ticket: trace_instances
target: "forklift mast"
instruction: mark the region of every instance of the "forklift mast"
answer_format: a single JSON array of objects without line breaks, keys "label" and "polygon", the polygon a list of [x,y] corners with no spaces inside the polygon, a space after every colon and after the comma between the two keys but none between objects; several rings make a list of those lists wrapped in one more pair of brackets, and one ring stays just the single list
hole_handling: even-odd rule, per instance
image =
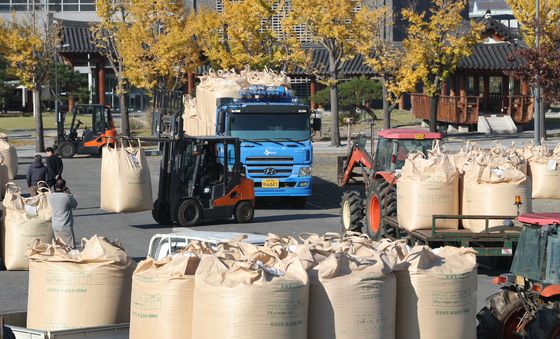
[{"label": "forklift mast", "polygon": [[178,142],[183,136],[183,121],[182,117],[183,109],[183,93],[180,91],[155,90],[153,94],[152,131],[152,136],[159,141],[159,150],[161,154],[160,171],[160,177],[158,191],[158,203],[162,213],[171,213],[170,208],[176,198],[172,196],[178,184],[178,178],[174,174],[176,163],[175,155],[177,152],[176,148],[180,146]]}]

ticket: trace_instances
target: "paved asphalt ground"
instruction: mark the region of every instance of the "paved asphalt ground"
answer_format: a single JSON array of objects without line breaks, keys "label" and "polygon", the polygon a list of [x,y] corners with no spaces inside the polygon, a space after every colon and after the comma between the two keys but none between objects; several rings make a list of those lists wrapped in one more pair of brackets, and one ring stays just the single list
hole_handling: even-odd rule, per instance
[{"label": "paved asphalt ground", "polygon": [[[286,235],[298,236],[301,232],[311,232],[322,233],[340,230],[339,205],[342,190],[336,185],[336,157],[345,152],[344,148],[331,148],[324,144],[317,142],[314,157],[314,172],[313,195],[309,200],[306,208],[301,210],[293,209],[288,205],[278,201],[259,201],[253,223],[240,225],[232,222],[223,222],[216,224],[207,224],[196,227],[198,230],[250,232],[264,234],[271,232]],[[154,234],[171,232],[181,229],[155,224],[149,212],[130,214],[115,214],[100,210],[99,205],[100,196],[99,187],[101,158],[81,156],[64,161],[64,176],[80,204],[75,212],[75,232],[78,239],[96,234],[113,239],[117,238],[122,242],[128,254],[138,260],[143,259],[146,255],[149,240]],[[27,293],[28,273],[0,271],[0,314],[15,311],[26,311]],[[479,273],[478,309],[484,306],[486,297],[493,293],[496,288],[490,284],[491,278],[502,272],[498,270],[489,270],[482,267],[489,262],[481,262]],[[20,161],[19,174],[16,183],[21,186],[25,186],[24,176],[30,163],[33,150],[23,148],[20,152]],[[159,171],[159,156],[149,156],[154,197],[157,193],[157,186]],[[535,211],[560,211],[560,204],[556,201],[540,200],[533,203]],[[462,137],[453,137],[447,145],[448,149],[458,149]],[[490,144],[493,139],[480,137],[481,144]],[[510,145],[512,138],[501,140],[503,144]],[[523,141],[527,141],[528,135],[522,135]],[[559,142],[551,139],[550,143]]]}]

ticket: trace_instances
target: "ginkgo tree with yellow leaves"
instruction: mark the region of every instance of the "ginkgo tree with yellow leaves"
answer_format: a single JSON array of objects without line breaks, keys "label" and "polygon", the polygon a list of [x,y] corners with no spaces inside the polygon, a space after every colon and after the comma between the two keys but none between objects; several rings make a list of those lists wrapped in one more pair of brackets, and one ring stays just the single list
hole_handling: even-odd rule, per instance
[{"label": "ginkgo tree with yellow leaves", "polygon": [[191,16],[187,15],[182,2],[175,2],[164,0],[130,0],[128,4],[128,12],[130,19],[127,29],[117,33],[116,37],[122,57],[125,78],[134,86],[148,90],[152,90],[157,88],[174,89],[181,85],[186,79],[186,74],[195,70],[200,64],[200,50],[194,38],[194,26],[190,22]]},{"label": "ginkgo tree with yellow leaves", "polygon": [[358,51],[364,56],[364,61],[375,73],[378,80],[381,85],[382,95],[383,128],[387,129],[391,127],[391,113],[397,105],[400,98],[404,93],[399,91],[397,85],[395,87],[396,75],[402,65],[401,60],[403,56],[403,50],[395,45],[392,41],[388,40],[383,33],[384,30],[389,30],[392,26],[392,21],[387,19],[392,18],[394,13],[387,7],[383,7],[382,9],[385,20],[370,23],[371,27],[366,33],[369,37],[366,43],[358,46]]},{"label": "ginkgo tree with yellow leaves", "polygon": [[44,148],[44,136],[40,97],[42,86],[46,83],[49,70],[53,66],[54,59],[60,42],[58,25],[54,22],[42,21],[35,11],[30,11],[26,17],[16,19],[14,15],[9,22],[0,21],[0,49],[8,63],[12,74],[25,86],[32,91],[33,105],[33,111],[35,119],[36,141],[36,152],[42,152]]},{"label": "ginkgo tree with yellow leaves", "polygon": [[300,43],[293,37],[284,35],[281,29],[274,29],[273,20],[289,10],[288,2],[281,0],[223,0],[223,10],[219,12],[205,8],[200,9],[197,13],[192,14],[192,21],[195,26],[197,41],[204,55],[212,66],[219,69],[229,69],[242,70],[247,66],[253,69],[261,70],[265,68],[280,70],[286,70],[296,62],[299,55],[292,48]]},{"label": "ginkgo tree with yellow leaves", "polygon": [[127,85],[126,78],[124,72],[124,66],[122,52],[126,46],[121,45],[117,37],[120,36],[126,36],[130,22],[130,17],[128,13],[128,8],[129,2],[126,0],[96,0],[96,13],[99,18],[99,22],[93,23],[90,28],[93,42],[100,52],[106,59],[113,70],[116,80],[116,92],[119,99],[119,108],[121,115],[121,133],[127,136],[130,136],[130,128],[128,112],[125,94]]},{"label": "ginkgo tree with yellow leaves", "polygon": [[430,131],[437,131],[437,108],[442,85],[455,70],[459,61],[472,53],[472,48],[481,41],[482,24],[464,20],[461,14],[467,4],[467,0],[434,0],[430,9],[426,12],[416,12],[412,9],[405,9],[402,13],[403,18],[408,21],[407,36],[403,42],[404,53],[401,60],[402,64],[396,75],[396,80],[392,86],[393,93],[402,93],[414,91],[416,86],[421,83],[426,94],[430,99],[431,106],[430,111]]},{"label": "ginkgo tree with yellow leaves", "polygon": [[[539,1],[538,19],[536,9],[537,2],[533,0],[506,0],[507,4],[511,7],[514,15],[520,26],[520,32],[527,47],[516,50],[517,57],[525,61],[517,69],[511,72],[513,76],[526,82],[532,86],[534,91],[535,105],[535,130],[535,142],[540,144],[541,138],[546,138],[546,132],[544,114],[544,105],[541,104],[542,100],[552,103],[560,103],[560,0]],[[536,38],[538,31],[538,44]]]},{"label": "ginkgo tree with yellow leaves", "polygon": [[[329,76],[323,77],[324,70],[312,68],[310,53],[303,67],[317,76],[318,80],[328,86],[330,90],[331,116],[331,145],[340,146],[338,99],[338,84],[340,80],[340,75],[344,62],[356,56],[359,52],[360,46],[369,44],[369,39],[371,39],[372,29],[376,29],[385,12],[385,8],[369,8],[360,0],[292,0],[290,13],[284,24],[287,34],[295,34],[296,26],[309,33],[313,43],[326,49],[328,56],[328,63],[326,72]],[[296,56],[304,52],[302,46],[298,46]]]}]

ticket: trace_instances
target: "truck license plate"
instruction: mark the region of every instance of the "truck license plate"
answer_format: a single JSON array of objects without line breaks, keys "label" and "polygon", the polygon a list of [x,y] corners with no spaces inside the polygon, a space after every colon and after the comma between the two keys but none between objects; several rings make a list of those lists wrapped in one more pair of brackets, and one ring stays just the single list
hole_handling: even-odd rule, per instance
[{"label": "truck license plate", "polygon": [[262,188],[279,188],[279,183],[278,179],[263,179],[261,185]]}]

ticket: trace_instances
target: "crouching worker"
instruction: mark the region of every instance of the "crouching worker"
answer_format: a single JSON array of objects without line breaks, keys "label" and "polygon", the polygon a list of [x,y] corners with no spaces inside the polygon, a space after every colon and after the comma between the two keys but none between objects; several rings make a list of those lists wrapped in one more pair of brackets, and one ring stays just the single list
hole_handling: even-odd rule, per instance
[{"label": "crouching worker", "polygon": [[66,182],[62,179],[58,179],[55,183],[54,188],[54,192],[48,195],[48,201],[52,214],[52,224],[55,237],[61,238],[67,245],[74,249],[75,249],[73,223],[73,216],[72,209],[76,208],[78,204],[74,197],[70,192],[66,186]]}]

